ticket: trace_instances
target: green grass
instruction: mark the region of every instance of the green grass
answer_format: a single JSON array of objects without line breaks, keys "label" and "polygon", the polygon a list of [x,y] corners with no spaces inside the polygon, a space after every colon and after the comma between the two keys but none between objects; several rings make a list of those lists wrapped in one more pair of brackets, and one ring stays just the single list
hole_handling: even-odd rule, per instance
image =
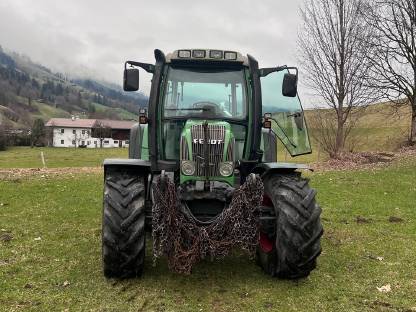
[{"label": "green grass", "polygon": [[14,147],[0,153],[0,168],[42,168],[41,152],[43,152],[47,168],[68,167],[93,167],[100,166],[105,158],[128,158],[128,148],[122,148],[85,149],[75,148],[54,148],[46,147],[40,148],[18,147]]},{"label": "green grass", "polygon": [[111,111],[117,114],[121,119],[128,120],[137,120],[137,115],[126,110],[122,108],[115,108],[109,107],[95,102],[91,103],[93,104],[97,112],[102,112]]},{"label": "green grass", "polygon": [[71,114],[59,108],[56,108],[52,106],[42,103],[36,101],[32,101],[32,105],[38,109],[40,113],[32,115],[35,118],[39,118],[44,119],[45,123],[51,118],[55,117],[66,118],[70,118]]},{"label": "green grass", "polygon": [[[102,175],[83,174],[46,178],[34,177],[0,182],[0,230],[13,236],[11,242],[0,242],[0,311],[64,311],[175,311],[409,311],[416,306],[416,251],[415,247],[416,233],[415,207],[416,197],[416,158],[409,159],[381,170],[366,171],[314,173],[310,176],[312,184],[318,191],[318,198],[323,210],[323,222],[325,233],[322,240],[323,252],[319,259],[318,268],[306,279],[295,281],[276,280],[264,275],[254,262],[238,252],[222,261],[211,262],[207,261],[196,266],[191,277],[169,273],[165,260],[152,267],[150,241],[148,246],[144,278],[123,281],[107,280],[102,275],[100,253],[101,244],[100,239],[102,191]],[[376,288],[391,283],[391,293],[380,293]],[[403,223],[389,223],[389,216],[403,217]],[[368,219],[370,223],[356,223],[357,216]],[[375,257],[384,257],[383,261],[374,260]],[[65,280],[71,284],[64,287]]]}]

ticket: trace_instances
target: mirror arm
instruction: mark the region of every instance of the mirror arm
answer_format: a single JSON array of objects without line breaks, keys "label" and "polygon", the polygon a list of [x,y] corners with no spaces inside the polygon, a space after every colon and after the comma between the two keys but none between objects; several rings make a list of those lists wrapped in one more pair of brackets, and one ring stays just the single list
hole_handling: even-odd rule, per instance
[{"label": "mirror arm", "polygon": [[291,69],[296,71],[296,75],[298,75],[298,68],[296,67],[289,67],[285,65],[276,67],[268,68],[263,68],[259,69],[259,76],[261,77],[265,77],[271,73],[276,72],[277,72],[285,70],[289,70]]},{"label": "mirror arm", "polygon": [[127,69],[127,65],[136,66],[143,68],[146,72],[150,73],[154,73],[155,69],[155,66],[151,64],[138,62],[134,61],[126,61],[125,64],[125,69]]}]

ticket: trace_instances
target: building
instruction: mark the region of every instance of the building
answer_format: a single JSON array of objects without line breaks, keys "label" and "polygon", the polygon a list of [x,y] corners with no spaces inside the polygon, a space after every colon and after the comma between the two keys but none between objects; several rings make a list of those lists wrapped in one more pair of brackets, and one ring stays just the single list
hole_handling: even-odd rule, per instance
[{"label": "building", "polygon": [[52,118],[45,124],[51,131],[51,145],[55,147],[77,147],[94,148],[101,147],[105,148],[116,147],[127,147],[129,143],[130,128],[137,122],[133,121],[103,120],[99,119],[81,119],[73,117],[74,118]]}]

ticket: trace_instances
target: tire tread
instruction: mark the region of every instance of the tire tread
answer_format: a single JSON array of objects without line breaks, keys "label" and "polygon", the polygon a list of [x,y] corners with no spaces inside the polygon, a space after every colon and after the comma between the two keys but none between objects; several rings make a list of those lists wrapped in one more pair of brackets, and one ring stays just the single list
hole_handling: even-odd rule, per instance
[{"label": "tire tread", "polygon": [[[266,273],[276,276],[282,278],[295,279],[308,276],[312,270],[316,267],[316,260],[321,252],[320,239],[323,233],[323,229],[320,220],[321,208],[315,201],[316,191],[309,187],[308,180],[293,174],[282,175],[272,174],[264,178],[265,192],[271,199],[275,210],[276,220],[276,226],[275,245],[272,251],[276,255],[269,259],[273,259],[274,263],[263,263],[262,266]],[[272,274],[270,272],[270,266],[273,266]]]},{"label": "tire tread", "polygon": [[141,276],[144,265],[145,243],[145,187],[143,182],[143,178],[124,171],[122,172],[114,171],[107,174],[105,178],[103,214],[102,243],[102,250],[104,275],[109,278],[124,278]]}]

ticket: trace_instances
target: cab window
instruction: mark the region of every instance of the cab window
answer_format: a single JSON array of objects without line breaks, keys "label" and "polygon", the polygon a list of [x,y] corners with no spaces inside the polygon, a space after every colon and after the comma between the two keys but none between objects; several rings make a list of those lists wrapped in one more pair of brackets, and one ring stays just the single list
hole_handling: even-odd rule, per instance
[{"label": "cab window", "polygon": [[278,137],[292,156],[296,156],[311,153],[311,148],[303,110],[299,97],[287,97],[283,96],[282,91],[283,78],[286,71],[282,71],[278,72],[274,72],[266,76],[261,78],[262,98],[262,113],[272,113],[272,128]]}]

